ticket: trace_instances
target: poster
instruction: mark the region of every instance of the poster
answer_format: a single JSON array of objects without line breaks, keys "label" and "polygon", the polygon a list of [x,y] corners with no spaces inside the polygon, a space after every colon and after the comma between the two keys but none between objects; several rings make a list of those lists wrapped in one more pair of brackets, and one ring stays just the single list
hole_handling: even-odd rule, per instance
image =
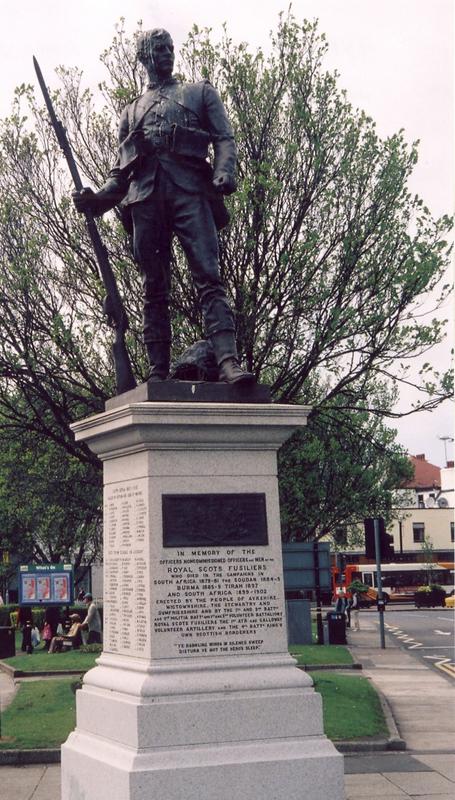
[{"label": "poster", "polygon": [[36,583],[36,577],[31,575],[25,575],[21,577],[23,581],[22,586],[22,592],[24,600],[26,601],[37,600]]},{"label": "poster", "polygon": [[51,581],[50,576],[37,576],[37,599],[41,601],[46,600],[50,600],[51,594]]},{"label": "poster", "polygon": [[61,574],[52,576],[53,584],[53,598],[55,602],[68,603],[70,602],[70,589],[69,576],[65,574]]}]

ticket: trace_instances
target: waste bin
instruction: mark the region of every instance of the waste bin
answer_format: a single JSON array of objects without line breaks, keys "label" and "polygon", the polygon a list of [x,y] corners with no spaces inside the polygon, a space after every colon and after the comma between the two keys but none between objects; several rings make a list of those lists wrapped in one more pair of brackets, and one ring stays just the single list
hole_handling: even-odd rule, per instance
[{"label": "waste bin", "polygon": [[15,656],[15,631],[13,627],[0,626],[0,658],[6,658]]},{"label": "waste bin", "polygon": [[346,644],[346,619],[344,614],[333,612],[327,612],[328,632],[328,636],[329,644]]}]

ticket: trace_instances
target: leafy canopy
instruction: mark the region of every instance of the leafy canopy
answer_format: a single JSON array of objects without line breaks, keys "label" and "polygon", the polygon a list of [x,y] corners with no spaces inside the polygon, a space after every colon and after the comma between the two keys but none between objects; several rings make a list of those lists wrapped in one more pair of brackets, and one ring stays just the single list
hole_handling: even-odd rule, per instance
[{"label": "leafy canopy", "polygon": [[[449,374],[432,372],[427,363],[418,379],[411,377],[410,364],[444,338],[444,322],[420,311],[430,293],[439,307],[449,290],[441,282],[449,257],[450,218],[433,219],[421,199],[409,193],[407,182],[417,159],[417,146],[407,144],[401,131],[383,141],[377,134],[373,120],[353,107],[322,64],[328,45],[314,22],[298,22],[290,15],[281,17],[267,53],[234,43],[225,32],[222,42],[214,42],[210,30],[193,28],[181,53],[180,72],[190,80],[208,77],[220,91],[234,128],[239,154],[239,191],[228,200],[233,222],[220,236],[220,267],[235,313],[239,351],[246,366],[271,387],[275,401],[309,403],[314,409],[310,427],[297,446],[293,441],[283,455],[282,488],[286,526],[301,527],[304,508],[306,534],[316,536],[335,517],[334,501],[341,502],[340,491],[328,492],[327,475],[351,485],[357,513],[372,507],[374,490],[382,497],[390,483],[389,472],[403,467],[380,420],[397,415],[396,400],[400,384],[413,384],[418,390],[417,408],[434,408],[452,393]],[[77,472],[86,486],[93,478],[97,491],[89,494],[92,520],[96,519],[100,503],[97,459],[83,443],[74,443],[70,422],[103,409],[103,401],[113,393],[113,367],[109,344],[111,335],[102,314],[103,290],[83,220],[74,210],[70,198],[72,187],[41,99],[30,85],[17,88],[10,116],[0,122],[0,300],[4,311],[0,323],[0,427],[16,438],[21,469],[35,479],[34,465],[24,453],[36,451],[45,460],[42,473],[53,487],[49,461],[55,457],[69,483]],[[115,160],[119,111],[145,86],[145,76],[135,57],[135,35],[128,37],[122,20],[110,45],[101,55],[107,77],[95,93],[85,86],[81,69],[61,67],[48,78],[57,112],[66,128],[84,179],[95,188],[101,186]],[[130,319],[127,343],[138,382],[148,376],[141,339],[140,279],[132,257],[131,242],[114,211],[99,224]],[[175,355],[203,335],[200,308],[179,246],[174,249],[172,311]],[[315,509],[326,508],[325,521],[317,526],[309,509],[310,497]],[[288,483],[310,482],[298,502]],[[367,481],[358,459],[361,448],[372,471]],[[8,486],[13,475],[8,466],[10,441],[3,447]],[[67,530],[67,522],[55,520],[54,529]],[[48,558],[61,547],[48,544]]]}]

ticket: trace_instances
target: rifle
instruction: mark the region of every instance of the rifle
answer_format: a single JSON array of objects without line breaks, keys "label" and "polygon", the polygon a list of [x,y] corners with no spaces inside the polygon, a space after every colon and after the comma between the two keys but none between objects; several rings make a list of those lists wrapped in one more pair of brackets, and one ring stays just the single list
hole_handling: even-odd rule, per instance
[{"label": "rifle", "polygon": [[[115,338],[112,344],[112,350],[115,367],[116,379],[116,392],[120,394],[135,387],[136,383],[133,373],[125,341],[125,333],[128,328],[128,318],[121,299],[105,246],[103,245],[92,211],[84,211],[88,231],[95,254],[100,276],[103,282],[106,292],[103,307],[109,325],[115,329]],[[33,57],[34,67],[50,118],[51,123],[71,174],[76,191],[81,191],[83,187],[77,166],[63,125],[57,117],[40,68],[37,59]]]}]

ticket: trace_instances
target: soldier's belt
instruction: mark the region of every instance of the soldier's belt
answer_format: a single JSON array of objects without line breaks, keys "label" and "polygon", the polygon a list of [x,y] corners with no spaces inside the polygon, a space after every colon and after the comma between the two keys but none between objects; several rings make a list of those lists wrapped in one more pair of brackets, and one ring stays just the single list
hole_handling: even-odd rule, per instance
[{"label": "soldier's belt", "polygon": [[167,151],[181,156],[205,159],[208,154],[208,146],[210,142],[210,135],[204,131],[199,129],[183,127],[177,124],[169,126],[161,126],[155,130],[146,133],[145,146],[146,152],[152,152]]}]

